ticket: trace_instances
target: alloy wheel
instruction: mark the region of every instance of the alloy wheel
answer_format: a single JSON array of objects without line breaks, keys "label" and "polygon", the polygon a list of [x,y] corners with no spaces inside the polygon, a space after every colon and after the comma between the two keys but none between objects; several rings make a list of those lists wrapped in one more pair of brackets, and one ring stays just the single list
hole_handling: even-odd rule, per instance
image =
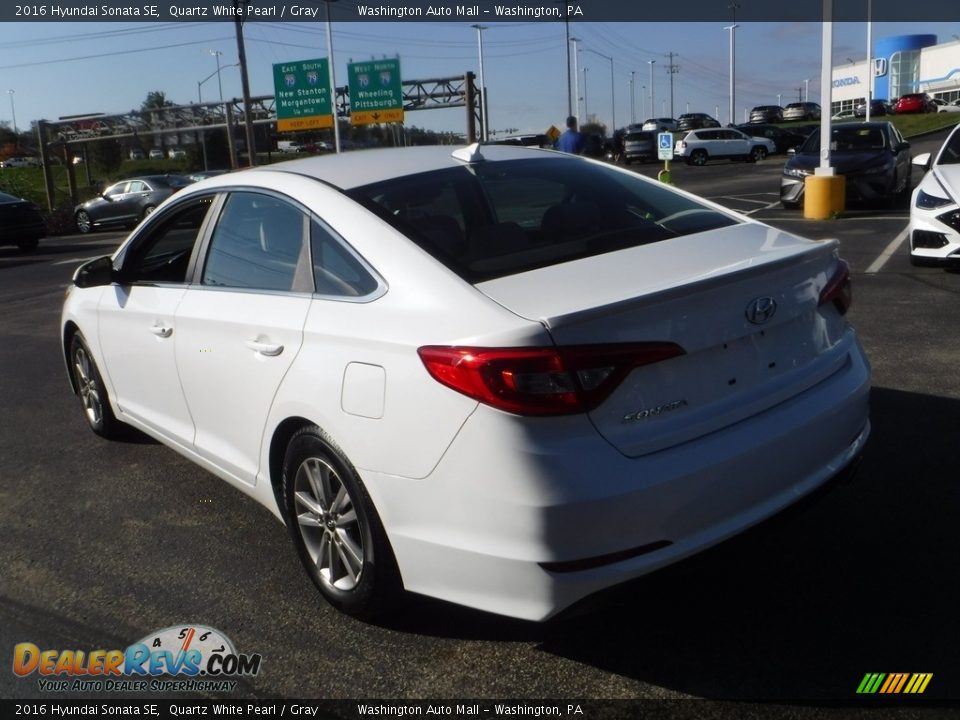
[{"label": "alloy wheel", "polygon": [[91,361],[86,351],[82,346],[77,346],[74,352],[74,365],[75,375],[82,404],[89,423],[95,427],[100,425],[103,420],[103,407],[96,378]]},{"label": "alloy wheel", "polygon": [[364,567],[364,546],[360,523],[353,501],[335,468],[322,458],[308,457],[298,467],[294,481],[294,499],[298,529],[307,551],[315,566],[321,582],[330,587],[342,591],[354,590],[360,580]]}]

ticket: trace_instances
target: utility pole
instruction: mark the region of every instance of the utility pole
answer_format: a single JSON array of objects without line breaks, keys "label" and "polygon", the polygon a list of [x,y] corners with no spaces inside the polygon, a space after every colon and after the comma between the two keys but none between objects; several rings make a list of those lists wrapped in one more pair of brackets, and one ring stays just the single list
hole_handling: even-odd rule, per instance
[{"label": "utility pole", "polygon": [[243,19],[246,15],[246,9],[251,0],[234,0],[234,7],[237,12],[235,20],[236,35],[241,76],[245,123],[245,134],[247,147],[248,165],[253,168],[256,164],[256,150],[255,146],[248,75],[243,33]]},{"label": "utility pole", "polygon": [[669,63],[667,70],[670,77],[670,117],[675,117],[674,112],[674,83],[673,76],[680,70],[679,66],[673,63],[673,58],[678,54],[673,52],[668,53]]},{"label": "utility pole", "polygon": [[631,125],[636,124],[635,89],[635,71],[631,71],[630,84],[631,110]]}]

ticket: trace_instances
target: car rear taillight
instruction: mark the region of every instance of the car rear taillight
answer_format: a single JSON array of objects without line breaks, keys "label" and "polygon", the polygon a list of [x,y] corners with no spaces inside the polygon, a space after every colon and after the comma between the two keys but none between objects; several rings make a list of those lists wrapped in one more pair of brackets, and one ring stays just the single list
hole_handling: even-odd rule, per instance
[{"label": "car rear taillight", "polygon": [[823,305],[829,302],[833,303],[840,314],[844,316],[852,303],[852,289],[848,263],[843,260],[838,260],[835,272],[820,294],[819,305]]},{"label": "car rear taillight", "polygon": [[554,347],[487,348],[454,346],[424,346],[417,350],[430,375],[439,382],[465,395],[498,409],[521,415],[559,415],[587,412],[599,406],[633,369],[684,354],[682,347],[672,343],[634,343]]}]

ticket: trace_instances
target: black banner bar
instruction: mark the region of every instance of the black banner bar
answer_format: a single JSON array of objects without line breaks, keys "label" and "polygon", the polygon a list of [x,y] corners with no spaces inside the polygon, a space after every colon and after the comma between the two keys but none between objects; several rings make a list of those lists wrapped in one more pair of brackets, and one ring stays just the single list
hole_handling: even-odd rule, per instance
[{"label": "black banner bar", "polygon": [[[654,0],[562,0],[518,1],[468,0],[464,2],[429,2],[425,0],[338,0],[329,4],[331,19],[338,22],[388,21],[393,22],[554,22],[568,20],[572,22],[728,22],[731,17],[729,3],[718,0],[685,0],[680,3]],[[232,21],[238,14],[250,21],[283,22],[306,22],[326,19],[327,3],[323,0],[41,0],[35,2],[5,2],[0,5],[0,21],[59,22],[67,21],[170,22]],[[872,20],[876,22],[960,21],[960,4],[953,0],[872,0]],[[823,0],[792,0],[788,2],[743,2],[737,10],[737,22],[820,22],[823,16]],[[839,22],[866,21],[867,1],[833,0],[833,20]]]},{"label": "black banner bar", "polygon": [[853,704],[817,705],[726,702],[707,700],[313,700],[214,700],[208,699],[156,700],[93,699],[4,700],[0,701],[0,715],[4,718],[48,718],[119,717],[164,718],[224,717],[353,720],[389,718],[446,718],[450,720],[475,720],[479,718],[561,718],[567,720],[642,720],[648,718],[671,720],[775,720],[780,717],[795,720],[865,720],[915,718],[923,720],[952,720],[957,717],[956,707],[925,704],[918,696],[906,702],[904,698]]}]

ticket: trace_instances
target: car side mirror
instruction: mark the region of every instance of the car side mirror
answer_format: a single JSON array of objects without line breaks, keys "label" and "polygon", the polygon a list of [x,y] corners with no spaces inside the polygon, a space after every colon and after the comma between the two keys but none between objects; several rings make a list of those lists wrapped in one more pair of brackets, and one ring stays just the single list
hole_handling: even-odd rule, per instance
[{"label": "car side mirror", "polygon": [[922,153],[922,154],[915,156],[912,161],[912,164],[916,166],[921,167],[925,170],[929,170],[931,159],[931,153]]},{"label": "car side mirror", "polygon": [[900,152],[906,150],[910,148],[910,143],[905,141],[896,144],[894,148],[894,152]]},{"label": "car side mirror", "polygon": [[89,261],[78,267],[73,276],[73,282],[76,287],[84,288],[110,285],[116,279],[116,274],[113,268],[113,262],[111,256],[103,256]]}]

